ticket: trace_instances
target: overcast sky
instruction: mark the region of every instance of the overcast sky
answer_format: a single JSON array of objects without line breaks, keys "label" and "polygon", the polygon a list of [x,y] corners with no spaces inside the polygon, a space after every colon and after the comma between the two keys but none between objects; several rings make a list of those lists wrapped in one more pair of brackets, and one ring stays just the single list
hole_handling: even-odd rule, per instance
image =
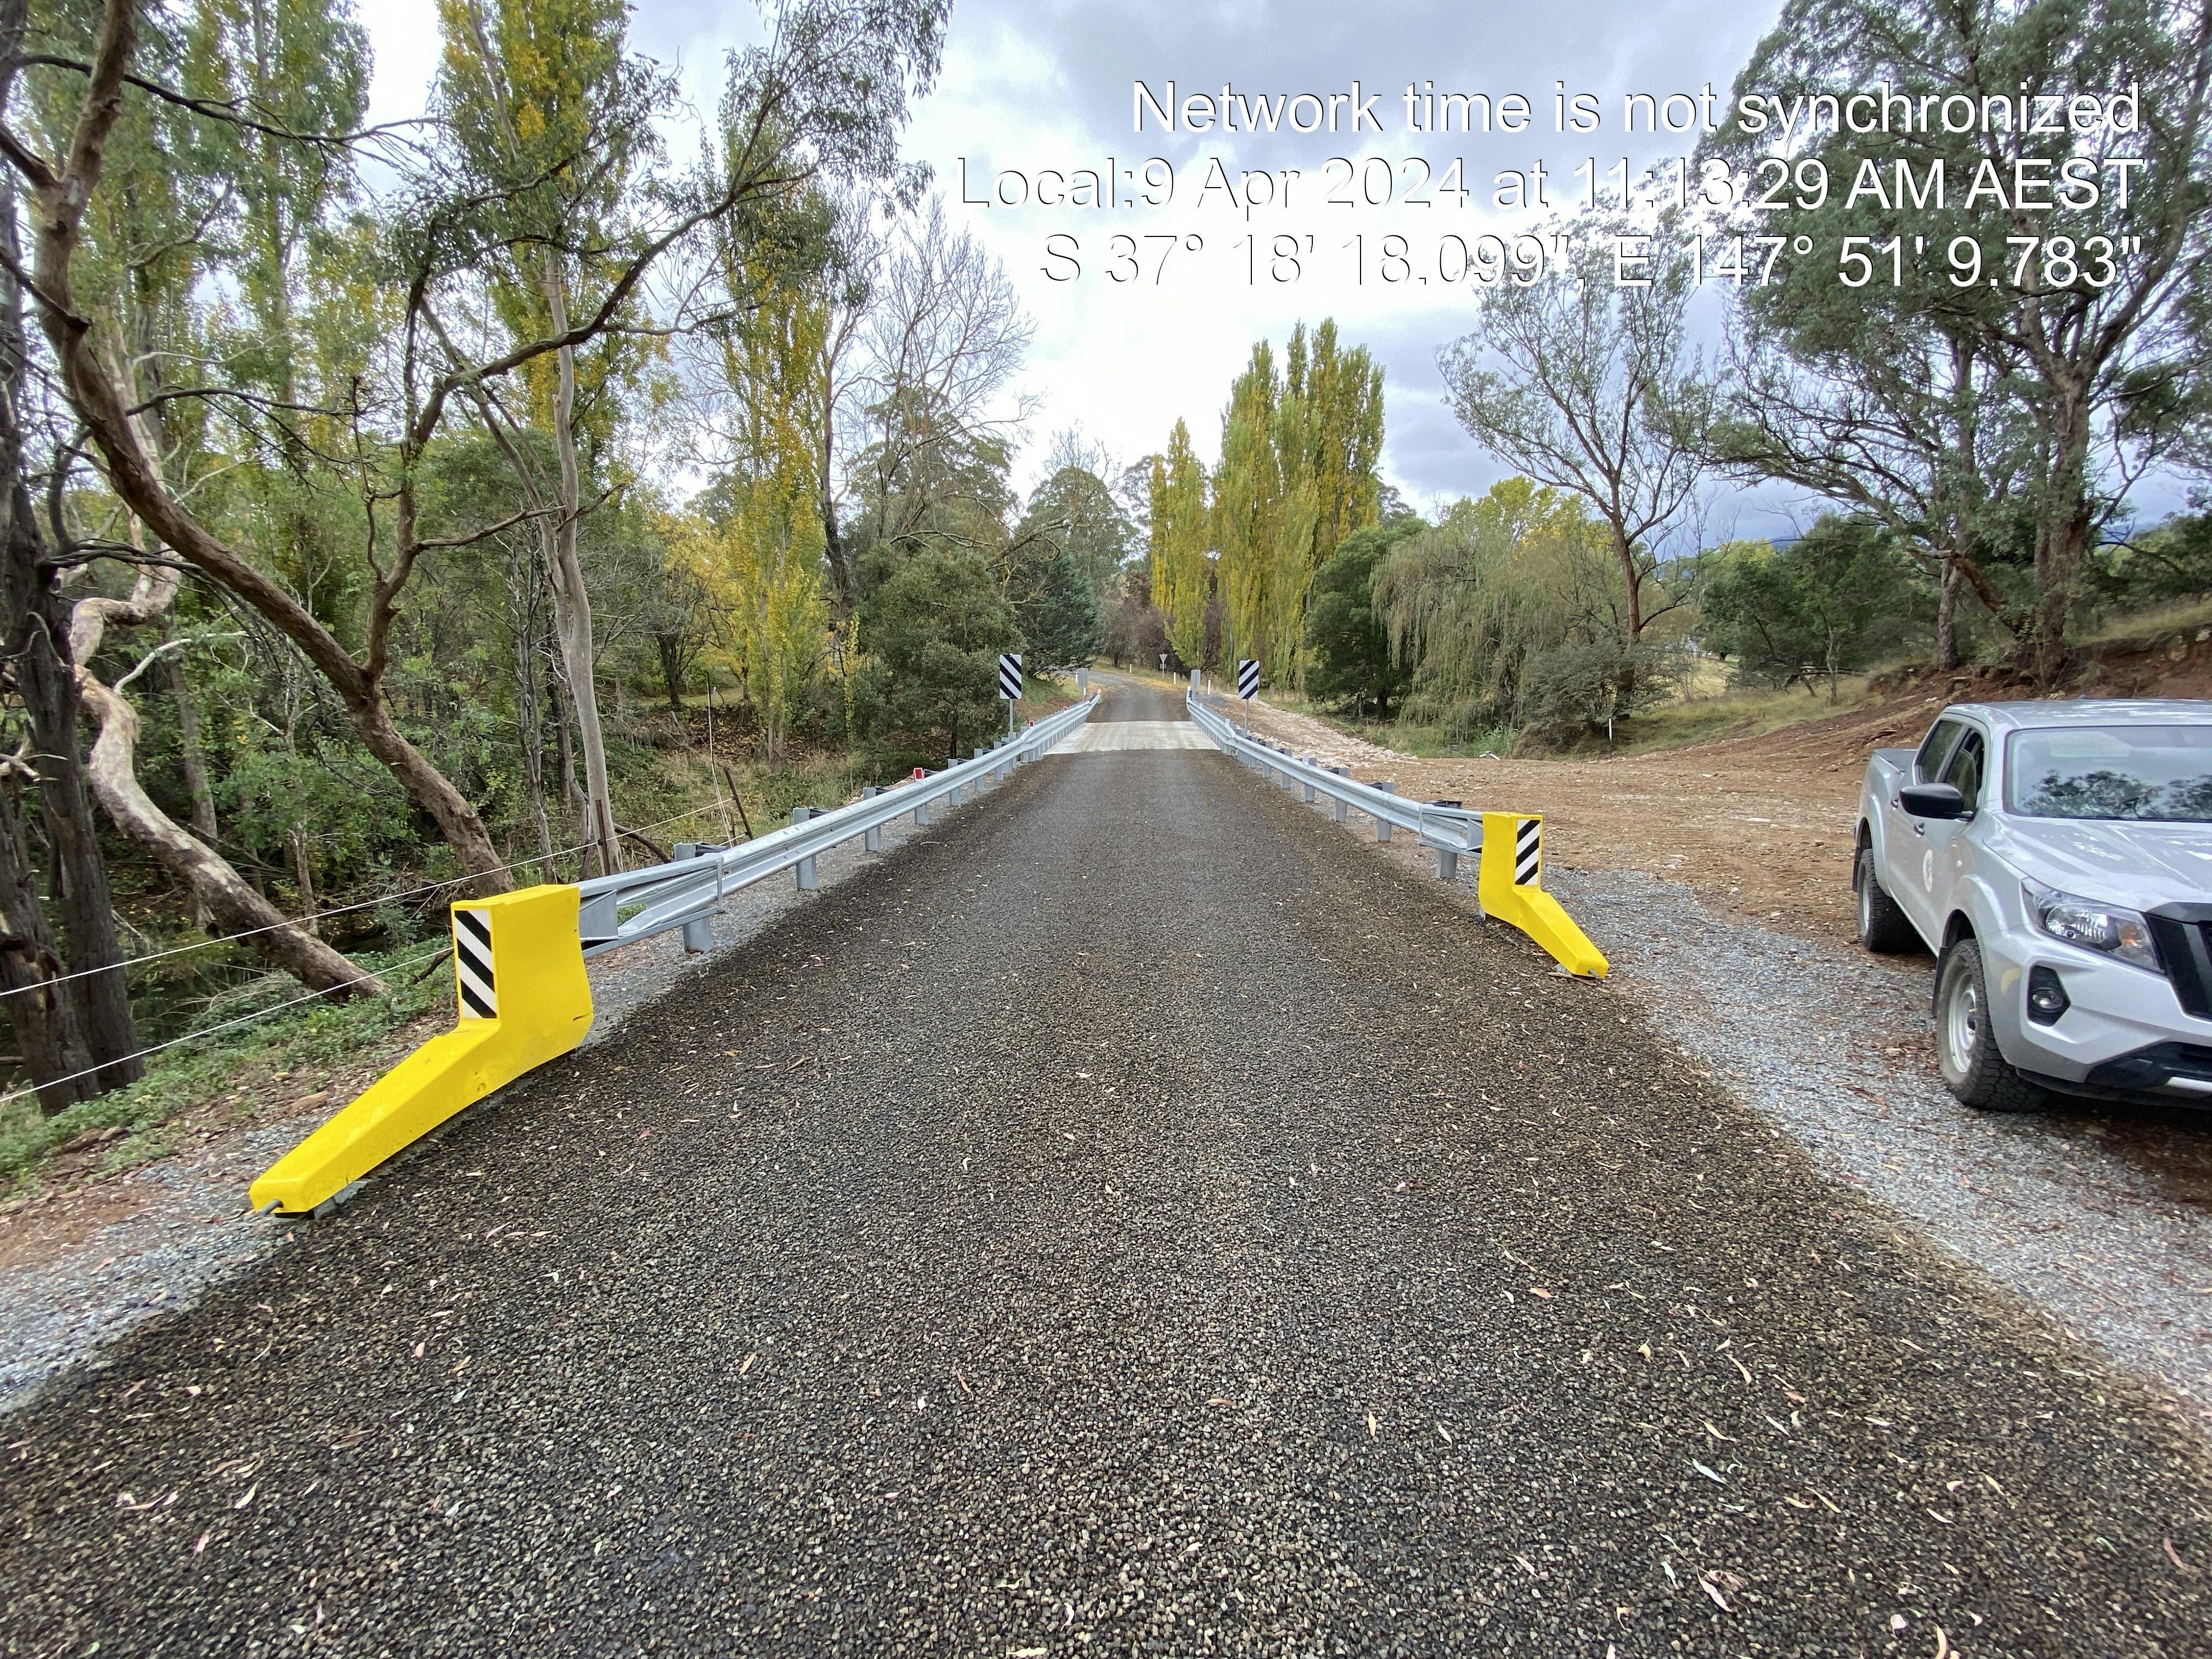
[{"label": "overcast sky", "polygon": [[[1727,92],[1779,0],[1556,0],[1540,7],[1435,3],[1258,3],[1256,0],[956,0],[940,85],[915,113],[905,151],[932,167],[950,208],[1001,257],[1037,327],[1024,385],[1041,402],[1018,477],[1024,484],[1051,434],[1075,423],[1124,461],[1159,448],[1181,416],[1202,455],[1214,454],[1227,387],[1261,337],[1282,343],[1295,323],[1333,316],[1349,341],[1367,345],[1387,369],[1385,477],[1419,507],[1480,491],[1502,472],[1451,418],[1434,362],[1437,348],[1465,330],[1469,299],[1436,268],[1442,236],[1528,223],[1486,206],[1495,173],[1541,158],[1552,172],[1554,202],[1580,192],[1571,170],[1592,154],[1606,167],[1626,151],[1638,168],[1694,145],[1696,138],[1624,141],[1620,112],[1625,93]],[[1278,94],[1346,92],[1358,78],[1385,130],[1313,136],[1133,131],[1133,87],[1140,79],[1156,91]],[[678,69],[694,107],[713,110],[727,49],[757,36],[759,13],[747,0],[642,0],[631,21],[635,47]],[[1157,155],[1176,168],[1173,205],[1108,211],[963,206],[962,161],[969,195],[986,196],[999,172],[1138,166]],[[420,112],[439,51],[434,0],[362,0],[377,58],[373,102],[379,119]],[[1328,157],[1387,157],[1402,185],[1417,176],[1399,165],[1419,155],[1437,173],[1463,156],[1470,205],[1331,207]],[[1535,108],[1528,134],[1409,134],[1400,93],[1413,80],[1457,93],[1523,94]],[[1197,201],[1208,162],[1218,158],[1229,173],[1299,168],[1289,204],[1240,215],[1220,198]],[[1808,514],[1792,495],[1723,499],[1705,534],[1770,533]],[[1136,283],[1107,280],[1114,234],[1200,239],[1194,253],[1179,242],[1157,285],[1150,267],[1163,243],[1141,244],[1147,264]],[[1559,82],[1598,95],[1605,127],[1589,137],[1552,131],[1553,96]],[[1267,280],[1267,250],[1283,234],[1312,240],[1295,283]],[[1047,237],[1078,238],[1084,275],[1069,283],[1047,277]],[[1382,238],[1407,236],[1406,282],[1381,282]],[[1261,280],[1249,283],[1245,235],[1257,235]],[[1363,237],[1367,283],[1354,282],[1353,237]]]}]

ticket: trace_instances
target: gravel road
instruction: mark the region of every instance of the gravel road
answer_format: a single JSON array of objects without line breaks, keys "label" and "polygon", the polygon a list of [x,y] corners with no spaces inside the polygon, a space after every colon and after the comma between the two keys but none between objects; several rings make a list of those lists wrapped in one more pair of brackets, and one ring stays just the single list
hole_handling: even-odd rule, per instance
[{"label": "gravel road", "polygon": [[[14,1236],[0,1252],[0,1416],[29,1398],[45,1381],[157,1314],[190,1308],[210,1284],[289,1241],[244,1204],[251,1180],[301,1139],[330,1109],[321,1096],[313,1115],[282,1114],[125,1172],[111,1188],[83,1194],[118,1212],[94,1224]],[[673,933],[643,940],[594,959],[590,965],[595,1018],[586,1048],[610,1039],[630,1014],[710,967],[723,953],[747,948],[763,929],[806,902],[786,878],[730,894],[714,914],[713,948],[695,957]],[[818,856],[817,879],[824,889],[839,884],[871,863],[857,842]],[[885,849],[895,849],[915,831],[909,817],[884,827]],[[404,1042],[390,1057],[373,1064],[356,1088],[411,1046]]]},{"label": "gravel road", "polygon": [[[2191,1654],[2212,1620],[2212,1480],[2192,1436],[2152,1396],[1838,1182],[1647,1030],[1623,995],[1553,976],[1541,957],[1217,755],[1128,747],[1050,758],[639,1011],[607,1042],[554,1066],[184,1313],[156,1318],[10,1418],[0,1505],[0,1652],[125,1654]],[[1170,720],[1170,700],[1117,691],[1109,714]]]}]

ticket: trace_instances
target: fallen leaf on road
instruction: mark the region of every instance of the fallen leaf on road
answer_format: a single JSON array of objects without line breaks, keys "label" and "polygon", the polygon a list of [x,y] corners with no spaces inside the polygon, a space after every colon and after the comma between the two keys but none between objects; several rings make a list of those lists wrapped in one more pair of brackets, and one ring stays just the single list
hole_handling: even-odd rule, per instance
[{"label": "fallen leaf on road", "polygon": [[211,1536],[211,1532],[204,1531],[194,1545],[192,1553],[197,1556],[204,1552]]},{"label": "fallen leaf on road", "polygon": [[1699,1474],[1718,1484],[1726,1484],[1723,1477],[1697,1460],[1691,1460],[1692,1467]]},{"label": "fallen leaf on road", "polygon": [[1733,1608],[1723,1592],[1709,1580],[1700,1579],[1699,1587],[1723,1611],[1732,1612]]},{"label": "fallen leaf on road", "polygon": [[2162,1540],[2164,1551],[2177,1567],[2186,1575],[2193,1577],[2198,1575],[2198,1571],[2184,1561],[2170,1539]]},{"label": "fallen leaf on road", "polygon": [[738,1375],[742,1376],[750,1370],[757,1357],[757,1352],[748,1354],[746,1358],[740,1365]]},{"label": "fallen leaf on road", "polygon": [[231,1506],[234,1510],[242,1510],[252,1503],[258,1491],[258,1483],[254,1486],[249,1486],[246,1492],[234,1501]]},{"label": "fallen leaf on road", "polygon": [[1543,1299],[1553,1299],[1553,1292],[1547,1288],[1531,1286],[1530,1294]]}]

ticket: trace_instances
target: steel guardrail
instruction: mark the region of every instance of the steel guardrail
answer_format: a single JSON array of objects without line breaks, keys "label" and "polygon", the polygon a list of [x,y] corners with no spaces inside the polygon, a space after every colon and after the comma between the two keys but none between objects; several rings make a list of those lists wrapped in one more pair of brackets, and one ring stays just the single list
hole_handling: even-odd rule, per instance
[{"label": "steel guardrail", "polygon": [[1251,767],[1279,776],[1286,786],[1302,788],[1309,803],[1320,793],[1362,811],[1379,822],[1414,833],[1421,845],[1458,856],[1479,853],[1484,841],[1480,812],[1424,803],[1352,778],[1346,771],[1323,767],[1311,756],[1298,757],[1286,747],[1240,731],[1197,694],[1186,694],[1190,718],[1224,750]]},{"label": "steel guardrail", "polygon": [[869,794],[855,802],[786,826],[735,847],[703,849],[693,857],[580,881],[579,928],[586,959],[629,943],[702,921],[729,895],[764,879],[799,868],[829,849],[876,831],[910,811],[926,823],[932,806],[1000,778],[1025,761],[1035,758],[1086,721],[1100,700],[1094,691],[1081,702],[1032,723],[965,761]]}]

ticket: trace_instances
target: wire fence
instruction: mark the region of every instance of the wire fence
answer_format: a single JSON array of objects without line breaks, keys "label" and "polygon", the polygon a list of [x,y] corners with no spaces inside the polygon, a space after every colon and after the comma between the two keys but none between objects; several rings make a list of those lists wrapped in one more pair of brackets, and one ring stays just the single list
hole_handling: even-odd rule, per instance
[{"label": "wire fence", "polygon": [[[129,957],[118,963],[60,975],[27,985],[0,988],[0,1002],[13,996],[41,990],[94,975],[128,970],[156,962],[223,946],[290,927],[300,927],[336,917],[402,902],[440,890],[468,884],[488,874],[507,872],[589,850],[591,842],[548,854],[539,853],[501,864],[487,871],[470,872],[371,899],[325,909],[261,927]],[[644,825],[631,827],[631,833],[640,833],[711,814],[718,809],[712,802]]]},{"label": "wire fence", "polygon": [[[40,1084],[23,1086],[0,1095],[0,1106],[37,1093],[40,1089],[70,1083],[115,1066],[142,1059],[257,1021],[381,976],[376,974],[365,974],[138,1050],[131,1054],[108,1060]],[[395,974],[446,955],[450,947],[443,946],[387,967],[383,973]]]}]

